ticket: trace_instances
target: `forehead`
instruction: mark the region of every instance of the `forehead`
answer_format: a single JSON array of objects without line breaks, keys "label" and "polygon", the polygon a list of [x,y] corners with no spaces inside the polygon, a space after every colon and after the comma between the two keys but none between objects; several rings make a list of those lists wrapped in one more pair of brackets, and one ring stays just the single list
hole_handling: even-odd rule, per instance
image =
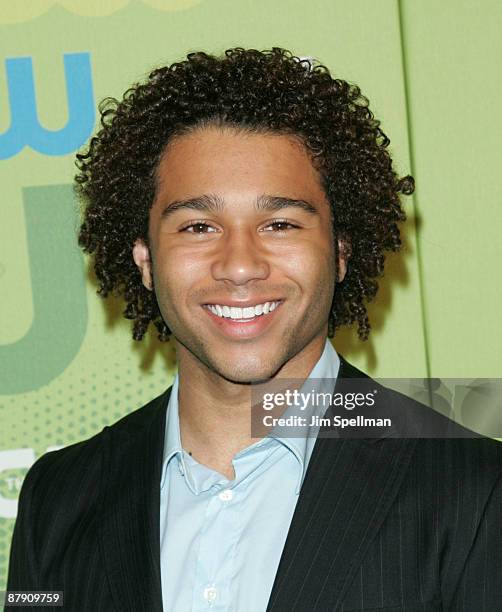
[{"label": "forehead", "polygon": [[189,196],[197,196],[203,193],[218,193],[222,195],[236,193],[263,193],[316,199],[324,198],[320,175],[314,166],[306,149],[299,139],[289,135],[270,133],[251,133],[225,126],[200,128],[188,134],[177,137],[167,146],[157,169],[158,194],[164,200],[168,198],[177,199]]}]

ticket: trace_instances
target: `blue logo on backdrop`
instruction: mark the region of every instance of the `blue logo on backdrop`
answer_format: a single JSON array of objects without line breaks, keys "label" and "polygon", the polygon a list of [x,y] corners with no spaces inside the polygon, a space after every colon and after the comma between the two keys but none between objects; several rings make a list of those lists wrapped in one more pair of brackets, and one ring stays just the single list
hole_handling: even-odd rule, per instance
[{"label": "blue logo on backdrop", "polygon": [[11,120],[10,128],[0,136],[0,159],[7,159],[15,155],[27,146],[42,154],[53,156],[65,155],[80,148],[92,133],[95,117],[92,78],[89,53],[64,54],[64,67],[67,93],[68,115],[68,122],[61,130],[52,131],[41,126],[38,119],[33,74],[32,59],[28,57],[12,58],[6,59],[6,68]]}]

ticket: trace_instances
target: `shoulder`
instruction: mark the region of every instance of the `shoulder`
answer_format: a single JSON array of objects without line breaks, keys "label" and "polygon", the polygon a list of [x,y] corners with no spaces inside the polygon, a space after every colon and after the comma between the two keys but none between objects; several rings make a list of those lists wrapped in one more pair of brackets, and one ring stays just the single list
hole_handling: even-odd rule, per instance
[{"label": "shoulder", "polygon": [[413,462],[419,469],[419,473],[425,477],[433,471],[442,474],[445,479],[460,475],[474,486],[491,488],[502,479],[502,443],[467,429],[426,405],[408,396],[383,386],[340,356],[340,377],[360,382],[366,388],[377,389],[382,399],[384,408],[399,424],[396,437],[407,438],[416,437]]},{"label": "shoulder", "polygon": [[38,502],[38,507],[49,506],[55,498],[64,503],[66,497],[70,500],[77,490],[81,491],[88,485],[90,490],[87,499],[92,500],[93,496],[92,491],[97,488],[93,484],[97,483],[101,474],[103,448],[109,437],[124,435],[128,437],[132,437],[151,425],[167,403],[170,392],[170,388],[163,393],[146,404],[123,417],[111,426],[107,426],[101,431],[90,438],[54,451],[47,452],[38,459],[30,468],[24,480],[21,492],[20,503],[27,498],[31,499],[36,498]]},{"label": "shoulder", "polygon": [[53,561],[65,557],[72,542],[86,536],[92,539],[97,527],[105,493],[108,489],[105,474],[106,452],[111,446],[120,450],[118,462],[128,474],[133,467],[137,457],[126,440],[137,440],[136,453],[144,453],[148,446],[148,437],[144,432],[159,431],[170,390],[88,439],[55,451],[47,452],[33,464],[26,475],[20,492],[17,516],[12,539],[9,578],[10,586],[36,584],[42,570],[46,570]]}]

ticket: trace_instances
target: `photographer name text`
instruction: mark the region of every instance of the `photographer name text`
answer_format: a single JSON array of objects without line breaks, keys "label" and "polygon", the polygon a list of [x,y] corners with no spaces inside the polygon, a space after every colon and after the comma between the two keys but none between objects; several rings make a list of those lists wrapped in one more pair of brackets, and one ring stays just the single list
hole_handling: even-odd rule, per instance
[{"label": "photographer name text", "polygon": [[336,415],[329,417],[323,417],[316,415],[312,415],[309,419],[305,417],[294,415],[286,417],[275,417],[271,415],[265,415],[262,420],[264,426],[269,427],[337,427],[341,428],[352,427],[391,427],[392,423],[390,418],[371,418],[360,415],[349,418]]}]

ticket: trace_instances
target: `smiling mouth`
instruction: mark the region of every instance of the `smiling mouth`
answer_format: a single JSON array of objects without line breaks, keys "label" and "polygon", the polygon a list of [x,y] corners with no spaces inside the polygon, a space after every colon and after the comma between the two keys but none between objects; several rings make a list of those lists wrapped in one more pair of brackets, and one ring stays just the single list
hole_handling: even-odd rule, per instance
[{"label": "smiling mouth", "polygon": [[214,315],[222,319],[237,323],[245,323],[255,321],[260,317],[264,317],[273,312],[276,308],[282,304],[283,300],[278,300],[274,301],[270,301],[243,308],[221,304],[204,304],[203,307],[210,311]]}]

